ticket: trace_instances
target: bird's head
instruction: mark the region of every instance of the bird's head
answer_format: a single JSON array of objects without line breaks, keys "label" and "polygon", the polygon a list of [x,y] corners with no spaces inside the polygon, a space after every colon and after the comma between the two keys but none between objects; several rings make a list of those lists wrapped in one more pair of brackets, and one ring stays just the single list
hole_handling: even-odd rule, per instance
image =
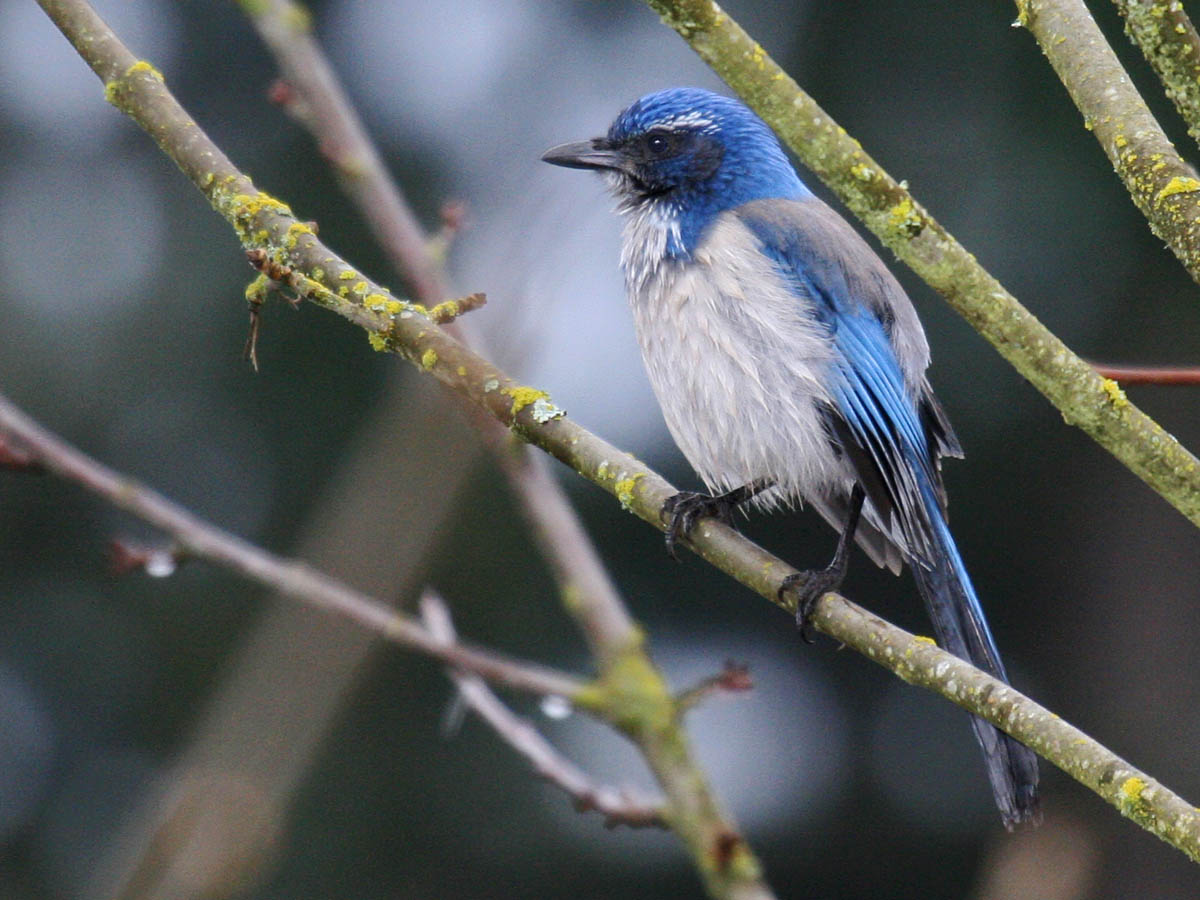
[{"label": "bird's head", "polygon": [[678,222],[689,245],[713,216],[749,201],[771,197],[794,198],[808,194],[770,128],[740,101],[697,88],[673,88],[642,96],[619,115],[604,137],[552,147],[541,159],[559,166],[599,170],[608,174],[610,186],[620,201],[622,212],[636,212],[652,205],[657,212]]}]

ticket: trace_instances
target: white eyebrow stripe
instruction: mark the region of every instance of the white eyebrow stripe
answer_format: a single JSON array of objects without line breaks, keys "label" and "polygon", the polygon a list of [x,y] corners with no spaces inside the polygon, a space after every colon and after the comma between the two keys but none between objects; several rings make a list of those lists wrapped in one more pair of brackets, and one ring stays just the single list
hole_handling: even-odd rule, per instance
[{"label": "white eyebrow stripe", "polygon": [[678,127],[682,126],[697,127],[703,132],[712,132],[718,129],[717,122],[696,110],[672,117],[663,121],[661,125],[668,127]]}]

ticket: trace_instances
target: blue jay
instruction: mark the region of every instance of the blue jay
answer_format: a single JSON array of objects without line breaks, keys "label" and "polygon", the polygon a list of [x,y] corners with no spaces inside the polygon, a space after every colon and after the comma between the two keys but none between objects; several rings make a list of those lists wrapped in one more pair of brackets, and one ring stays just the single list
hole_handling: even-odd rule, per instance
[{"label": "blue jay", "polygon": [[[680,493],[664,506],[669,551],[702,515],[729,519],[731,510],[747,500],[764,509],[807,501],[841,534],[834,557],[826,567],[792,577],[780,592],[796,596],[797,619],[807,639],[806,619],[820,595],[841,585],[853,541],[876,563],[898,574],[904,561],[911,567],[942,647],[1002,680],[1008,678],[948,525],[939,458],[963,453],[925,375],[931,354],[914,308],[896,279],[860,236],[801,182],[771,130],[741,102],[700,89],[674,88],[646,95],[620,113],[605,137],[553,147],[542,158],[555,165],[602,171],[625,218],[621,262],[644,361],[669,431],[712,494]],[[1029,749],[979,718],[972,720],[1005,827],[1037,818],[1037,759]]]}]

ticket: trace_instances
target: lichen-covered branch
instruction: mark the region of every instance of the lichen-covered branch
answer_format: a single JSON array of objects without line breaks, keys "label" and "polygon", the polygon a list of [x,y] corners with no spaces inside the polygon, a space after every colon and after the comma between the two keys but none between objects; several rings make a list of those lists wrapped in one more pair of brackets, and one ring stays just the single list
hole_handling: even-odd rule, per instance
[{"label": "lichen-covered branch", "polygon": [[[144,128],[230,223],[266,278],[285,282],[296,294],[342,315],[367,329],[372,348],[395,352],[447,383],[528,442],[538,444],[622,497],[631,499],[639,480],[649,472],[629,472],[620,463],[630,458],[567,421],[545,393],[516,383],[435,324],[426,306],[401,300],[351,267],[318,240],[312,226],[296,219],[286,205],[255,188],[191,120],[167,90],[162,76],[149,63],[135,59],[83,0],[40,0],[42,5],[105,83],[105,96]],[[646,651],[642,634],[612,593],[590,594],[573,608],[592,641],[600,673],[594,686],[574,698],[576,703],[609,720],[639,745],[668,799],[664,817],[690,850],[710,895],[719,898],[765,900],[771,896],[755,856],[729,816],[720,807],[692,753],[674,697]],[[250,290],[259,293],[266,286],[257,280]]]},{"label": "lichen-covered branch", "polygon": [[[611,722],[646,746],[652,764],[687,756],[686,740],[678,720],[694,702],[687,693],[677,698],[660,692],[661,679],[646,671],[646,655],[633,653],[595,681],[586,683],[537,665],[519,662],[449,640],[444,629],[426,627],[298,562],[281,559],[220,530],[136,482],[110,470],[46,431],[0,395],[0,439],[18,445],[22,455],[48,471],[78,484],[170,534],[188,555],[221,565],[280,594],[337,613],[402,645],[440,660],[450,666],[519,690],[564,696],[581,709]],[[870,658],[908,682],[929,689],[1011,733],[1148,830],[1200,862],[1200,811],[1077,729],[1011,687],[938,648],[931,640],[905,632],[835,594],[828,594],[817,604],[812,622],[817,629]],[[712,894],[742,900],[771,896],[759,879],[757,863],[735,831],[703,834],[710,842],[702,870]],[[678,805],[677,796],[705,798],[705,791],[684,788],[672,780],[702,777],[696,768],[666,764],[668,802],[654,812],[674,828],[681,814],[693,823],[722,822]],[[721,545],[740,563],[745,556],[782,575],[794,571],[724,526],[706,521],[698,529],[722,532],[704,537]],[[573,776],[566,781],[583,789]]]},{"label": "lichen-covered branch", "polygon": [[1018,22],[1032,33],[1084,118],[1084,126],[1092,131],[1155,235],[1169,246],[1194,279],[1200,283],[1200,181],[1191,167],[1182,160],[1134,86],[1082,0],[1017,0]]},{"label": "lichen-covered branch", "polygon": [[[768,122],[795,153],[894,252],[958,311],[1027,379],[1059,409],[1066,421],[1084,430],[1188,518],[1200,527],[1200,461],[1128,399],[1117,383],[1102,377],[1031,314],[899,184],[799,87],[734,20],[710,0],[646,0],[732,88]],[[1180,189],[1178,202],[1200,200],[1200,196]]]},{"label": "lichen-covered branch", "polygon": [[[272,264],[289,270],[289,284],[304,297],[366,328],[373,347],[395,352],[467,397],[522,439],[545,450],[617,497],[624,508],[661,529],[660,509],[676,489],[643,464],[572,422],[544,392],[519,384],[430,322],[423,307],[396,298],[332,252],[280,202],[257,191],[180,109],[153,68],[133,58],[82,0],[39,0],[106,83],[106,94],[143,126],[229,221],[248,250],[264,250]],[[711,895],[745,900],[770,896],[753,855],[718,810],[677,724],[682,704],[670,695],[635,638],[623,652],[615,652],[600,678],[573,693],[575,705],[606,718],[642,745],[668,799],[667,822],[689,824],[681,834],[692,851]],[[976,318],[1022,319],[1020,307],[984,272],[959,271],[963,259],[974,261],[950,239],[852,143],[848,155],[866,168],[851,176],[870,189],[862,197],[895,196],[901,208],[896,227],[919,238],[912,243],[946,281],[947,292],[957,298],[955,276],[963,274],[964,295],[976,300],[994,286],[997,308],[975,313]],[[941,684],[939,670],[946,665],[970,666],[945,654],[923,657],[935,667],[919,678],[954,702],[1029,741],[1052,762],[1073,775],[1092,768],[1079,753],[1108,754],[1110,772],[1124,771],[1122,761],[1080,735],[1081,743],[1063,744],[1023,730],[1020,695],[1004,685],[1004,707],[994,700],[995,690],[961,691],[959,682]],[[1078,422],[1102,434],[1161,436],[1165,465],[1192,466],[1175,477],[1192,492],[1174,500],[1200,519],[1194,460],[1154,424],[1133,410],[1114,383],[1105,383],[1080,360],[1092,380],[1057,390],[1087,402],[1096,390],[1108,398],[1097,410],[1066,406]],[[686,542],[700,555],[774,603],[783,579],[797,571],[719,522],[703,520]],[[910,657],[881,652],[867,630],[884,624],[831,594],[818,604],[814,625],[916,682]],[[1160,803],[1168,799],[1168,813],[1184,803],[1149,779],[1130,774],[1114,801],[1137,806],[1139,822],[1194,856],[1193,823],[1161,819]],[[1051,340],[1051,347],[1038,352],[1025,347],[1033,374],[1061,376],[1059,356],[1076,359],[1050,335],[1019,329],[1011,334],[1012,341]],[[830,132],[832,155],[846,150],[828,119],[817,118],[818,130]],[[753,68],[770,71],[760,49],[747,58]],[[718,25],[712,4],[698,4],[708,23]],[[1166,477],[1148,460],[1151,484]],[[791,82],[786,106],[798,98]]]},{"label": "lichen-covered branch", "polygon": [[311,17],[306,9],[290,0],[241,0],[240,5],[276,58],[283,78],[301,97],[305,123],[318,137],[322,153],[332,164],[345,191],[363,213],[393,264],[410,281],[414,295],[429,306],[448,295],[437,265],[429,257],[420,225],[394,184],[326,58],[311,32]]},{"label": "lichen-covered branch", "polygon": [[1113,0],[1124,19],[1127,34],[1141,50],[1163,83],[1166,95],[1173,101],[1193,140],[1200,144],[1200,37],[1179,0]]},{"label": "lichen-covered branch", "polygon": [[826,595],[817,611],[814,624],[823,632],[890,668],[902,679],[945,696],[996,724],[1113,805],[1124,815],[1200,863],[1200,810],[1045,708],[1017,693],[1014,689],[937,647],[932,641],[909,634],[835,595]]}]

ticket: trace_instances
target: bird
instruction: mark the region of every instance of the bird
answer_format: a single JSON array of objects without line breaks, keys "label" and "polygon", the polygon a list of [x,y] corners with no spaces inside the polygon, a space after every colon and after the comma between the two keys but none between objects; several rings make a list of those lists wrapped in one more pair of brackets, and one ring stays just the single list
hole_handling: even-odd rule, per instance
[{"label": "bird", "polygon": [[[803,183],[773,131],[741,101],[699,88],[677,87],[646,94],[623,110],[602,137],[558,145],[543,153],[545,163],[602,173],[624,220],[620,261],[645,367],[668,430],[710,493],[680,492],[663,504],[668,551],[704,516],[730,521],[732,511],[747,504],[765,510],[809,504],[841,535],[829,564],[791,577],[780,588],[780,598],[793,597],[802,636],[811,642],[810,617],[819,597],[841,586],[854,542],[877,564],[897,573],[908,563],[942,648],[1007,683],[1008,677],[948,522],[940,458],[963,456],[960,444],[928,380],[929,346],[913,304],[890,270],[857,232]],[[1039,821],[1038,762],[1032,750],[982,719],[971,718],[1004,827]]]}]

